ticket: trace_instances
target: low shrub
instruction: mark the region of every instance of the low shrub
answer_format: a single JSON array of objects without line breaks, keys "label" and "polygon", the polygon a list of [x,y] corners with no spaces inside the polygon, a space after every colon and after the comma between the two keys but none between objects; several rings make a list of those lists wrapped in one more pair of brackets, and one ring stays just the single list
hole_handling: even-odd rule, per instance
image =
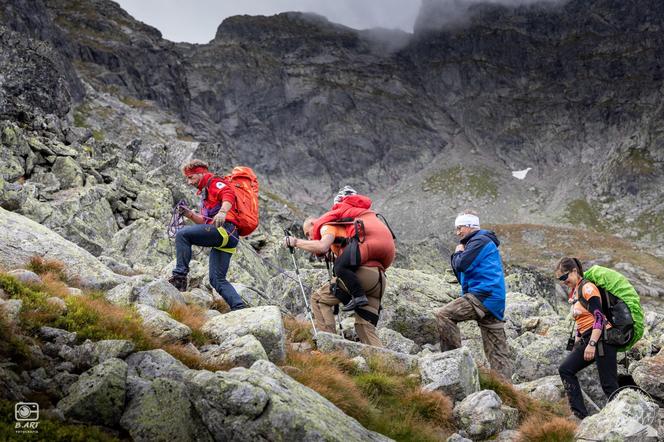
[{"label": "low shrub", "polygon": [[567,419],[560,417],[549,417],[533,416],[525,421],[519,428],[520,436],[519,442],[572,442],[576,439],[574,437],[577,427],[575,423]]}]

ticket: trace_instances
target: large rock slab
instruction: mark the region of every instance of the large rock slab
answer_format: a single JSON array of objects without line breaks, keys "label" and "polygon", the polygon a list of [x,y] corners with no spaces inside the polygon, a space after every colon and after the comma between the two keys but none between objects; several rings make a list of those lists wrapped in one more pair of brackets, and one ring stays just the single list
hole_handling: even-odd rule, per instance
[{"label": "large rock slab", "polygon": [[441,353],[434,353],[420,358],[419,365],[424,390],[439,391],[451,397],[456,401],[460,401],[469,395],[480,390],[479,375],[478,369],[469,349],[464,347]]},{"label": "large rock slab", "polygon": [[444,278],[419,271],[393,268],[389,272],[386,291],[382,301],[382,309],[379,325],[396,331],[420,345],[427,343],[434,344],[440,341],[437,323],[433,312],[460,295],[460,285],[447,282]]},{"label": "large rock slab", "polygon": [[657,399],[664,402],[664,350],[661,350],[656,356],[642,359],[636,363],[634,368],[630,367],[631,374],[636,384],[652,396]]},{"label": "large rock slab", "polygon": [[69,388],[68,395],[59,402],[57,406],[67,418],[112,427],[118,424],[124,408],[126,392],[126,382],[128,367],[126,363],[119,359],[113,358],[105,361],[82,374],[76,382]]},{"label": "large rock slab", "polygon": [[292,441],[386,441],[390,439],[364,428],[354,419],[346,415],[333,404],[314,391],[292,379],[269,361],[258,361],[249,369],[239,368],[226,372],[212,372],[201,371],[191,378],[191,397],[206,426],[217,441],[238,441],[275,440]]},{"label": "large rock slab", "polygon": [[169,343],[175,343],[185,341],[190,337],[192,332],[190,328],[170,317],[166,312],[147,305],[139,304],[135,304],[136,311],[142,317],[144,325],[149,328],[152,335]]},{"label": "large rock slab", "polygon": [[[77,370],[84,370],[110,359],[116,358],[123,359],[129,355],[134,349],[134,343],[127,340],[103,340],[94,342],[90,340],[86,340],[83,344],[72,347],[65,345],[60,349],[58,356],[64,360],[73,364]],[[59,339],[64,338],[56,338],[56,345]]]},{"label": "large rock slab", "polygon": [[252,335],[246,335],[233,339],[229,339],[220,345],[211,345],[201,348],[201,355],[204,361],[213,364],[225,365],[249,368],[258,360],[268,360],[267,354],[259,341]]},{"label": "large rock slab", "polygon": [[658,432],[653,426],[658,424],[656,422],[659,406],[635,390],[626,389],[622,391],[597,414],[586,418],[581,423],[575,435],[578,440],[637,442],[654,442],[658,440]]},{"label": "large rock slab", "polygon": [[361,356],[367,358],[374,357],[378,357],[389,360],[394,364],[398,364],[407,370],[417,368],[418,364],[418,358],[409,354],[397,352],[386,348],[377,347],[343,339],[338,335],[325,332],[318,332],[317,346],[319,351],[328,353],[335,352],[342,352],[351,358]]},{"label": "large rock slab", "polygon": [[152,381],[149,386],[141,390],[129,403],[120,421],[121,426],[128,431],[134,441],[140,442],[165,441],[197,441],[210,442],[214,440],[201,418],[192,405],[184,383],[171,379],[158,379]]},{"label": "large rock slab", "polygon": [[218,343],[222,343],[230,336],[235,335],[239,337],[249,334],[253,335],[261,344],[267,353],[270,361],[277,362],[283,361],[286,355],[285,348],[285,330],[280,310],[275,306],[265,306],[236,310],[213,318],[207,321],[202,328],[203,332]]},{"label": "large rock slab", "polygon": [[129,375],[138,377],[150,381],[157,378],[167,378],[180,381],[183,380],[188,369],[184,364],[162,349],[138,352],[131,355],[126,359],[129,369]]},{"label": "large rock slab", "polygon": [[153,307],[162,310],[167,310],[175,303],[185,304],[186,300],[182,293],[177,290],[174,286],[164,279],[158,279],[141,288],[138,292],[135,302]]},{"label": "large rock slab", "polygon": [[552,375],[532,381],[514,385],[515,388],[527,394],[535,399],[550,402],[557,402],[565,397],[565,393],[560,376],[556,375]]},{"label": "large rock slab", "polygon": [[421,350],[420,346],[410,339],[405,337],[398,332],[387,328],[380,328],[377,332],[378,336],[385,347],[396,352],[410,354],[416,354]]},{"label": "large rock slab", "polygon": [[61,261],[65,264],[65,272],[71,279],[76,279],[84,286],[101,289],[107,289],[126,281],[126,277],[113,273],[90,253],[47,228],[21,215],[0,208],[0,264],[6,268],[16,268],[24,266],[32,256],[38,255],[50,259],[55,259]]}]

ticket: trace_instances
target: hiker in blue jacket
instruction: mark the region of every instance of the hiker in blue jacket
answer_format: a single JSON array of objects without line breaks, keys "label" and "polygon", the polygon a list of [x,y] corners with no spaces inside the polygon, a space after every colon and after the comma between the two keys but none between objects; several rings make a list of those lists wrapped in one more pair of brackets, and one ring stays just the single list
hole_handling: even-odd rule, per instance
[{"label": "hiker in blue jacket", "polygon": [[462,288],[461,296],[435,312],[437,318],[441,340],[441,351],[447,351],[461,347],[461,335],[457,323],[470,320],[476,321],[480,327],[485,353],[492,369],[502,375],[507,381],[511,381],[512,371],[511,355],[504,328],[504,315],[506,294],[503,267],[498,248],[500,243],[494,232],[480,229],[479,218],[475,212],[466,210],[455,219],[455,229],[460,241],[451,257],[451,266]]}]

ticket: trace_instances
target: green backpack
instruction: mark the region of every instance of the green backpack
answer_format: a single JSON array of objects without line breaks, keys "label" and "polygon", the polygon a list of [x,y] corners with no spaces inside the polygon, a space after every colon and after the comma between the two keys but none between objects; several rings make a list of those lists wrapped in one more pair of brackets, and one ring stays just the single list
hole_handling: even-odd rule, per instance
[{"label": "green backpack", "polygon": [[[638,294],[626,277],[614,270],[596,265],[584,272],[584,281],[589,281],[597,286],[601,295],[603,312],[611,324],[613,328],[603,330],[603,337],[607,343],[618,346],[618,351],[628,351],[644,334],[644,315]],[[580,301],[585,299],[580,296]]]}]

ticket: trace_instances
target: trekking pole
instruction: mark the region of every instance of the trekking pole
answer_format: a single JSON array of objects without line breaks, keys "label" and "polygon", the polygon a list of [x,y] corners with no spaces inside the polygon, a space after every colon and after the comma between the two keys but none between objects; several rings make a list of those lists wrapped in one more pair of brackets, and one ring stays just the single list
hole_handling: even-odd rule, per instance
[{"label": "trekking pole", "polygon": [[[313,338],[317,343],[317,332],[313,318],[312,311],[308,302],[306,294],[302,283],[298,265],[296,259],[294,255],[294,247],[288,245],[294,265],[297,278],[303,297],[307,312],[307,315],[312,324],[314,337]],[[284,229],[284,232],[287,238],[288,237],[292,236],[288,229]]]},{"label": "trekking pole", "polygon": [[[332,289],[332,279],[334,276],[333,268],[330,264],[331,260],[333,263],[333,258],[330,258],[332,252],[328,252],[325,256],[326,267],[328,271],[328,275],[330,284],[330,288]],[[339,335],[343,338],[345,338],[343,327],[341,319],[341,310],[338,304],[334,307],[333,312],[336,316],[339,329]]]}]

